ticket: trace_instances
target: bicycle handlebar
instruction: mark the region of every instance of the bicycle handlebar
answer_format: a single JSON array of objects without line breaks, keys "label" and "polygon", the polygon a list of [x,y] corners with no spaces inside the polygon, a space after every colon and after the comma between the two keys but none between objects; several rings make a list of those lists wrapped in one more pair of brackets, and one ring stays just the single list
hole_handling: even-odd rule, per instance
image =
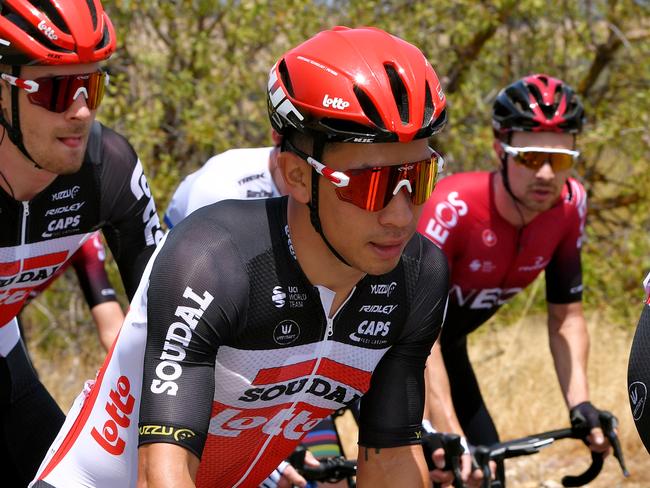
[{"label": "bicycle handlebar", "polygon": [[334,483],[338,481],[356,476],[357,466],[356,461],[347,460],[343,457],[326,458],[321,460],[319,465],[314,467],[308,466],[304,462],[306,451],[305,446],[299,446],[291,455],[288,459],[288,461],[306,481],[329,482]]}]

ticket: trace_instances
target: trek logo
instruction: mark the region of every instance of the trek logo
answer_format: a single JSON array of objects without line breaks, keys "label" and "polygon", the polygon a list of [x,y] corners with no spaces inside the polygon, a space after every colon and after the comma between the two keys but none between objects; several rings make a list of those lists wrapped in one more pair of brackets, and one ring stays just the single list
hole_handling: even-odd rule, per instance
[{"label": "trek logo", "polygon": [[277,63],[270,71],[269,81],[267,86],[270,102],[276,112],[272,116],[273,120],[279,127],[283,127],[287,122],[295,127],[294,119],[301,123],[304,118],[297,108],[292,103],[279,82],[278,84]]},{"label": "trek logo", "polygon": [[176,396],[179,387],[176,381],[182,374],[182,366],[178,363],[186,358],[186,349],[190,344],[194,330],[203,314],[214,298],[209,292],[205,291],[202,298],[194,292],[189,286],[183,291],[183,297],[191,300],[197,304],[199,308],[187,306],[178,306],[175,311],[175,316],[182,320],[172,323],[168,329],[162,353],[160,357],[161,362],[157,366],[155,370],[157,378],[152,381],[150,389],[154,394],[166,393],[171,396]]},{"label": "trek logo", "polygon": [[292,396],[303,391],[309,385],[305,393],[332,401],[342,405],[356,401],[360,397],[357,393],[350,391],[342,385],[335,385],[324,379],[318,378],[302,378],[283,384],[278,384],[268,387],[260,387],[248,389],[244,393],[238,400],[245,402],[255,402],[259,401],[268,402],[282,396]]},{"label": "trek logo", "polygon": [[389,315],[399,306],[397,304],[393,305],[362,305],[358,312],[375,313],[379,313]]},{"label": "trek logo", "polygon": [[637,421],[642,417],[647,397],[647,387],[643,382],[637,381],[630,384],[629,389],[629,393],[633,416],[634,420]]},{"label": "trek logo", "polygon": [[38,25],[38,29],[44,33],[50,40],[57,40],[58,36],[56,35],[55,31],[52,27],[48,26],[45,20],[41,20]]},{"label": "trek logo", "polygon": [[125,441],[119,436],[120,432],[119,428],[127,429],[131,422],[129,416],[132,412],[134,408],[135,398],[130,393],[131,386],[127,376],[121,376],[117,381],[116,389],[111,389],[109,393],[109,399],[105,405],[105,409],[110,418],[105,422],[101,434],[94,426],[90,434],[100,446],[110,454],[117,456],[123,454],[125,447]]},{"label": "trek logo", "polygon": [[45,214],[45,216],[53,216],[65,213],[78,211],[84,206],[85,202],[79,202],[74,204],[55,208],[48,209]]},{"label": "trek logo", "polygon": [[449,237],[450,230],[458,224],[460,218],[468,214],[468,206],[463,200],[459,199],[459,194],[456,190],[448,194],[446,201],[442,201],[437,204],[434,210],[434,215],[429,220],[425,229],[425,234],[435,241],[439,245],[443,245]]},{"label": "trek logo", "polygon": [[504,304],[523,289],[519,287],[515,287],[506,289],[496,288],[490,288],[478,290],[474,289],[470,291],[465,296],[459,285],[453,285],[450,290],[449,295],[455,298],[457,303],[462,307],[468,305],[470,309],[490,309]]},{"label": "trek logo", "polygon": [[143,425],[139,427],[139,432],[140,436],[156,436],[157,438],[164,437],[168,437],[172,438],[176,441],[180,441],[192,438],[196,436],[195,432],[189,429],[157,425]]},{"label": "trek logo", "polygon": [[144,197],[147,198],[147,204],[142,215],[142,219],[145,224],[145,241],[147,245],[154,245],[159,243],[163,236],[163,232],[161,228],[158,216],[156,212],[155,205],[148,183],[144,174],[142,165],[139,158],[131,176],[130,185],[131,190],[136,199],[139,200]]},{"label": "trek logo", "polygon": [[390,296],[397,286],[397,282],[392,282],[389,284],[375,284],[371,285],[371,293],[375,295],[386,295],[386,297],[390,297]]},{"label": "trek logo", "polygon": [[208,433],[223,437],[238,437],[243,431],[255,429],[259,429],[268,436],[275,436],[282,435],[285,439],[298,440],[322,421],[322,417],[312,417],[312,412],[305,410],[297,412],[291,407],[280,410],[271,418],[251,415],[247,411],[235,409],[226,409],[211,418]]},{"label": "trek logo", "polygon": [[52,194],[52,201],[58,201],[68,199],[74,199],[77,195],[80,190],[80,186],[75,186],[71,188],[66,190],[65,190]]},{"label": "trek logo", "polygon": [[367,344],[378,345],[386,343],[387,339],[379,339],[379,337],[386,337],[390,331],[391,321],[382,322],[384,321],[372,321],[364,320],[359,325],[356,332],[351,333],[349,337],[353,341]]},{"label": "trek logo", "polygon": [[277,286],[273,288],[273,289],[271,298],[276,308],[281,308],[285,306],[286,300],[286,294],[281,286]]},{"label": "trek logo", "polygon": [[350,106],[350,103],[338,97],[332,98],[326,93],[323,99],[322,104],[326,109],[330,107],[339,110],[344,110]]},{"label": "trek logo", "polygon": [[294,321],[290,320],[284,320],[277,325],[274,330],[273,335],[274,340],[277,344],[282,345],[288,345],[296,341],[300,334],[300,328],[298,324]]},{"label": "trek logo", "polygon": [[76,215],[50,221],[47,227],[47,232],[42,232],[42,237],[47,238],[52,237],[55,232],[68,230],[70,228],[74,228],[79,227],[81,215]]}]

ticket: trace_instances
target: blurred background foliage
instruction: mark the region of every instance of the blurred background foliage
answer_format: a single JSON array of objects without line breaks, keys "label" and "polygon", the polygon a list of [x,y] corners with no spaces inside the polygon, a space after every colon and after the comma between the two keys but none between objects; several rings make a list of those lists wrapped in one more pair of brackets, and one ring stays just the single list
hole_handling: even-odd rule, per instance
[{"label": "blurred background foliage", "polygon": [[[604,313],[614,324],[635,325],[643,295],[640,282],[650,267],[648,205],[650,141],[650,0],[449,0],[429,1],[325,0],[317,1],[289,0],[115,0],[105,2],[119,36],[118,52],[108,61],[112,85],[98,118],[127,136],[142,158],[161,215],[179,181],[214,154],[233,147],[271,145],[265,98],[268,69],[284,51],[327,27],[374,25],[404,38],[422,48],[443,81],[450,109],[450,124],[432,143],[446,156],[448,172],[495,168],[490,121],[491,104],[498,90],[523,75],[539,71],[562,78],[577,89],[585,104],[589,122],[578,142],[584,156],[575,173],[588,188],[590,212],[583,260],[586,308]],[[31,321],[47,325],[36,332],[40,344],[73,347],[80,352],[98,349],[89,325],[79,336],[79,322],[90,323],[89,316],[80,311],[80,294],[71,293],[75,277],[62,279],[28,312]],[[500,317],[507,320],[544,306],[543,285],[516,299]],[[118,274],[112,269],[114,283],[119,286]],[[53,320],[64,327],[52,327]]]}]

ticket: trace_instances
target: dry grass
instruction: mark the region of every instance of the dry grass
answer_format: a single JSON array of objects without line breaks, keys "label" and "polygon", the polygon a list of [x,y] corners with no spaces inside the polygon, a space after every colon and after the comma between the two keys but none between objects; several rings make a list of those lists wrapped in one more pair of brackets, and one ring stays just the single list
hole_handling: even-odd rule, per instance
[{"label": "dry grass", "polygon": [[[557,382],[548,346],[545,317],[528,317],[509,327],[496,327],[488,323],[481,332],[470,337],[470,354],[475,365],[484,396],[503,439],[518,437],[541,431],[568,426],[568,417]],[[602,475],[589,488],[633,488],[650,487],[650,459],[637,436],[628,405],[626,385],[627,361],[633,330],[600,322],[596,314],[588,319],[592,339],[589,374],[593,402],[601,408],[609,409],[617,415],[620,421],[619,430],[632,478],[624,480],[614,459],[607,459]],[[564,474],[575,474],[585,468],[590,459],[587,450],[580,442],[567,440],[559,442],[537,455],[506,462],[511,487],[531,488],[536,487],[555,488]],[[73,354],[58,354],[55,369],[51,368],[54,362],[36,354],[34,359],[43,381],[63,408],[69,405],[80,390],[84,380],[93,377],[101,362],[102,355],[98,348],[95,354],[88,355],[92,360],[83,361]],[[344,443],[349,458],[356,456],[356,434],[349,417],[343,417],[336,422],[345,426]]]}]

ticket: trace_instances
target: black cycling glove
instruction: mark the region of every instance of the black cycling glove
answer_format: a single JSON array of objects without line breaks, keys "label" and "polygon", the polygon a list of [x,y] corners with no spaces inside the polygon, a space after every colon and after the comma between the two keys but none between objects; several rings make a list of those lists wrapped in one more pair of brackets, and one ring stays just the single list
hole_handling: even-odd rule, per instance
[{"label": "black cycling glove", "polygon": [[599,417],[601,412],[588,401],[580,403],[570,409],[570,419],[572,427],[577,431],[583,433],[583,441],[587,443],[586,437],[590,434],[592,429],[601,426]]}]

